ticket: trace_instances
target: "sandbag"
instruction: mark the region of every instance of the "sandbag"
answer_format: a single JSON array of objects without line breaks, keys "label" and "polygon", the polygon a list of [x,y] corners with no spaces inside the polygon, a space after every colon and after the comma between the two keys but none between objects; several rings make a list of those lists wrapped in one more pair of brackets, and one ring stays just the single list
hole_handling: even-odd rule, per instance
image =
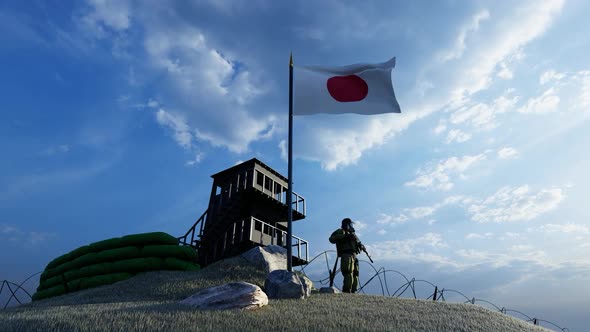
[{"label": "sandbag", "polygon": [[80,279],[80,289],[84,289],[96,287],[110,284],[130,278],[133,275],[129,273],[113,273],[111,274],[103,275],[85,278]]},{"label": "sandbag", "polygon": [[191,247],[178,245],[178,239],[164,232],[147,233],[130,235],[96,242],[78,248],[51,261],[47,266],[40,278],[40,284],[33,298],[38,299],[60,295],[64,293],[110,283],[125,279],[135,273],[165,269],[194,271],[200,268],[196,262],[198,258],[197,252]]},{"label": "sandbag", "polygon": [[86,266],[80,269],[78,273],[79,277],[79,278],[84,277],[92,277],[113,272],[112,265],[114,264],[110,263],[99,263],[101,264],[97,264]]},{"label": "sandbag", "polygon": [[56,267],[66,262],[71,260],[71,253],[67,253],[67,254],[62,255],[49,262],[47,266],[46,265],[46,270],[48,270]]},{"label": "sandbag", "polygon": [[81,269],[75,269],[68,271],[63,274],[65,279],[68,281],[71,281],[83,277],[83,275],[81,273]]},{"label": "sandbag", "polygon": [[85,255],[92,252],[91,248],[89,245],[85,245],[74,250],[69,253],[70,257],[69,256],[69,261],[73,260],[77,258]]},{"label": "sandbag", "polygon": [[153,244],[166,245],[178,245],[178,239],[166,233],[162,232],[151,232],[153,233],[148,233],[129,235],[122,237],[121,240],[123,246],[144,246]]},{"label": "sandbag", "polygon": [[164,264],[163,268],[169,270],[195,271],[199,271],[200,267],[199,265],[191,262],[178,259],[173,257],[169,257],[164,260]]},{"label": "sandbag", "polygon": [[178,258],[184,260],[193,261],[197,262],[198,256],[196,250],[188,246],[168,245],[151,245],[141,248],[141,257],[173,257]]},{"label": "sandbag", "polygon": [[139,258],[123,260],[112,263],[112,270],[115,272],[125,272],[134,273],[147,271],[154,270],[159,270],[162,268],[164,261],[162,258],[152,257],[146,258]]},{"label": "sandbag", "polygon": [[134,246],[128,246],[126,247],[118,248],[102,251],[96,254],[94,263],[114,262],[115,261],[127,259],[140,257],[140,249]]},{"label": "sandbag", "polygon": [[39,285],[37,289],[39,292],[39,290],[43,290],[51,288],[55,286],[63,283],[63,279],[61,275],[57,275],[47,279],[44,281],[40,281]]},{"label": "sandbag", "polygon": [[60,285],[44,290],[38,291],[32,296],[32,300],[34,301],[56,296],[66,293],[66,291],[64,285]]},{"label": "sandbag", "polygon": [[113,238],[96,242],[90,244],[89,247],[90,247],[92,252],[99,252],[111,249],[119,248],[124,246],[126,245],[123,245],[120,237],[116,237],[118,238]]},{"label": "sandbag", "polygon": [[75,269],[79,268],[97,263],[96,257],[98,253],[95,253],[91,252],[77,258],[65,264],[63,264],[72,268],[66,269],[69,270]]}]

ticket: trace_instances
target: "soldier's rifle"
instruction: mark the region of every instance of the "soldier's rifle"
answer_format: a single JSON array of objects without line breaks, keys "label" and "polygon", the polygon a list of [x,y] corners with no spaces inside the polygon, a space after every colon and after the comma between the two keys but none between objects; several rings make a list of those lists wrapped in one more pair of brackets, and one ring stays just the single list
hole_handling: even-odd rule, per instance
[{"label": "soldier's rifle", "polygon": [[369,259],[371,263],[374,263],[371,257],[367,251],[365,246],[364,246],[360,240],[356,235],[354,229],[352,229],[352,233],[354,236],[361,250],[362,251],[366,254]]}]

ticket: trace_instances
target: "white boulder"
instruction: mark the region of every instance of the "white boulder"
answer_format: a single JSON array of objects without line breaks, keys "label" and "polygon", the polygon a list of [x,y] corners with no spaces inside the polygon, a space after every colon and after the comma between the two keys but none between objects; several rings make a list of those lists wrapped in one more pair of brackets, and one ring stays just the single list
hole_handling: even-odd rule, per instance
[{"label": "white boulder", "polygon": [[246,259],[253,265],[257,268],[265,271],[269,273],[276,270],[287,270],[287,250],[281,246],[273,245],[262,247],[254,247],[241,255]]},{"label": "white boulder", "polygon": [[236,282],[204,289],[179,302],[191,306],[197,309],[211,310],[226,309],[254,309],[268,305],[268,297],[262,289],[256,285],[245,282]]},{"label": "white boulder", "polygon": [[307,292],[305,282],[294,272],[290,272],[286,270],[276,270],[269,273],[265,281],[264,288],[265,286],[265,291],[269,298],[279,299],[292,298],[302,299],[310,295],[311,289]]},{"label": "white boulder", "polygon": [[336,288],[334,287],[323,287],[318,291],[322,294],[336,294],[341,292]]}]

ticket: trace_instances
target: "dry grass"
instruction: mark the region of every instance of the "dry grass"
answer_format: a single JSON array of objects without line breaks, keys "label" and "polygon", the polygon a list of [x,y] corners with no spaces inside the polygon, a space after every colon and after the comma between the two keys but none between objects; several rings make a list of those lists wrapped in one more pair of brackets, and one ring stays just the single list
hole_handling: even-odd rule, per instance
[{"label": "dry grass", "polygon": [[243,280],[262,286],[266,274],[243,263],[240,257],[211,265],[200,272],[173,272],[167,271],[146,273],[116,284],[40,301],[0,312],[0,330],[5,331],[322,331],[548,331],[542,328],[511,317],[472,305],[349,294],[339,294],[333,295],[315,294],[304,300],[271,300],[268,306],[252,311],[231,310],[221,311],[201,311],[176,303],[200,289],[233,281]]}]

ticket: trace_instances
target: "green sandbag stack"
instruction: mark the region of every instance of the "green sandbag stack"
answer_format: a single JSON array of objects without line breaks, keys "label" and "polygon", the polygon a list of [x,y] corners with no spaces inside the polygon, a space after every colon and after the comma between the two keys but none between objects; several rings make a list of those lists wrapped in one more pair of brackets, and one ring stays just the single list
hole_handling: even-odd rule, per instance
[{"label": "green sandbag stack", "polygon": [[196,251],[190,247],[184,246],[179,246],[177,238],[162,232],[137,234],[96,242],[76,249],[51,261],[41,275],[39,288],[33,296],[33,300],[38,300],[80,290],[114,283],[128,278],[140,272],[159,270],[172,270],[195,271],[200,268],[197,262],[198,256]]}]

